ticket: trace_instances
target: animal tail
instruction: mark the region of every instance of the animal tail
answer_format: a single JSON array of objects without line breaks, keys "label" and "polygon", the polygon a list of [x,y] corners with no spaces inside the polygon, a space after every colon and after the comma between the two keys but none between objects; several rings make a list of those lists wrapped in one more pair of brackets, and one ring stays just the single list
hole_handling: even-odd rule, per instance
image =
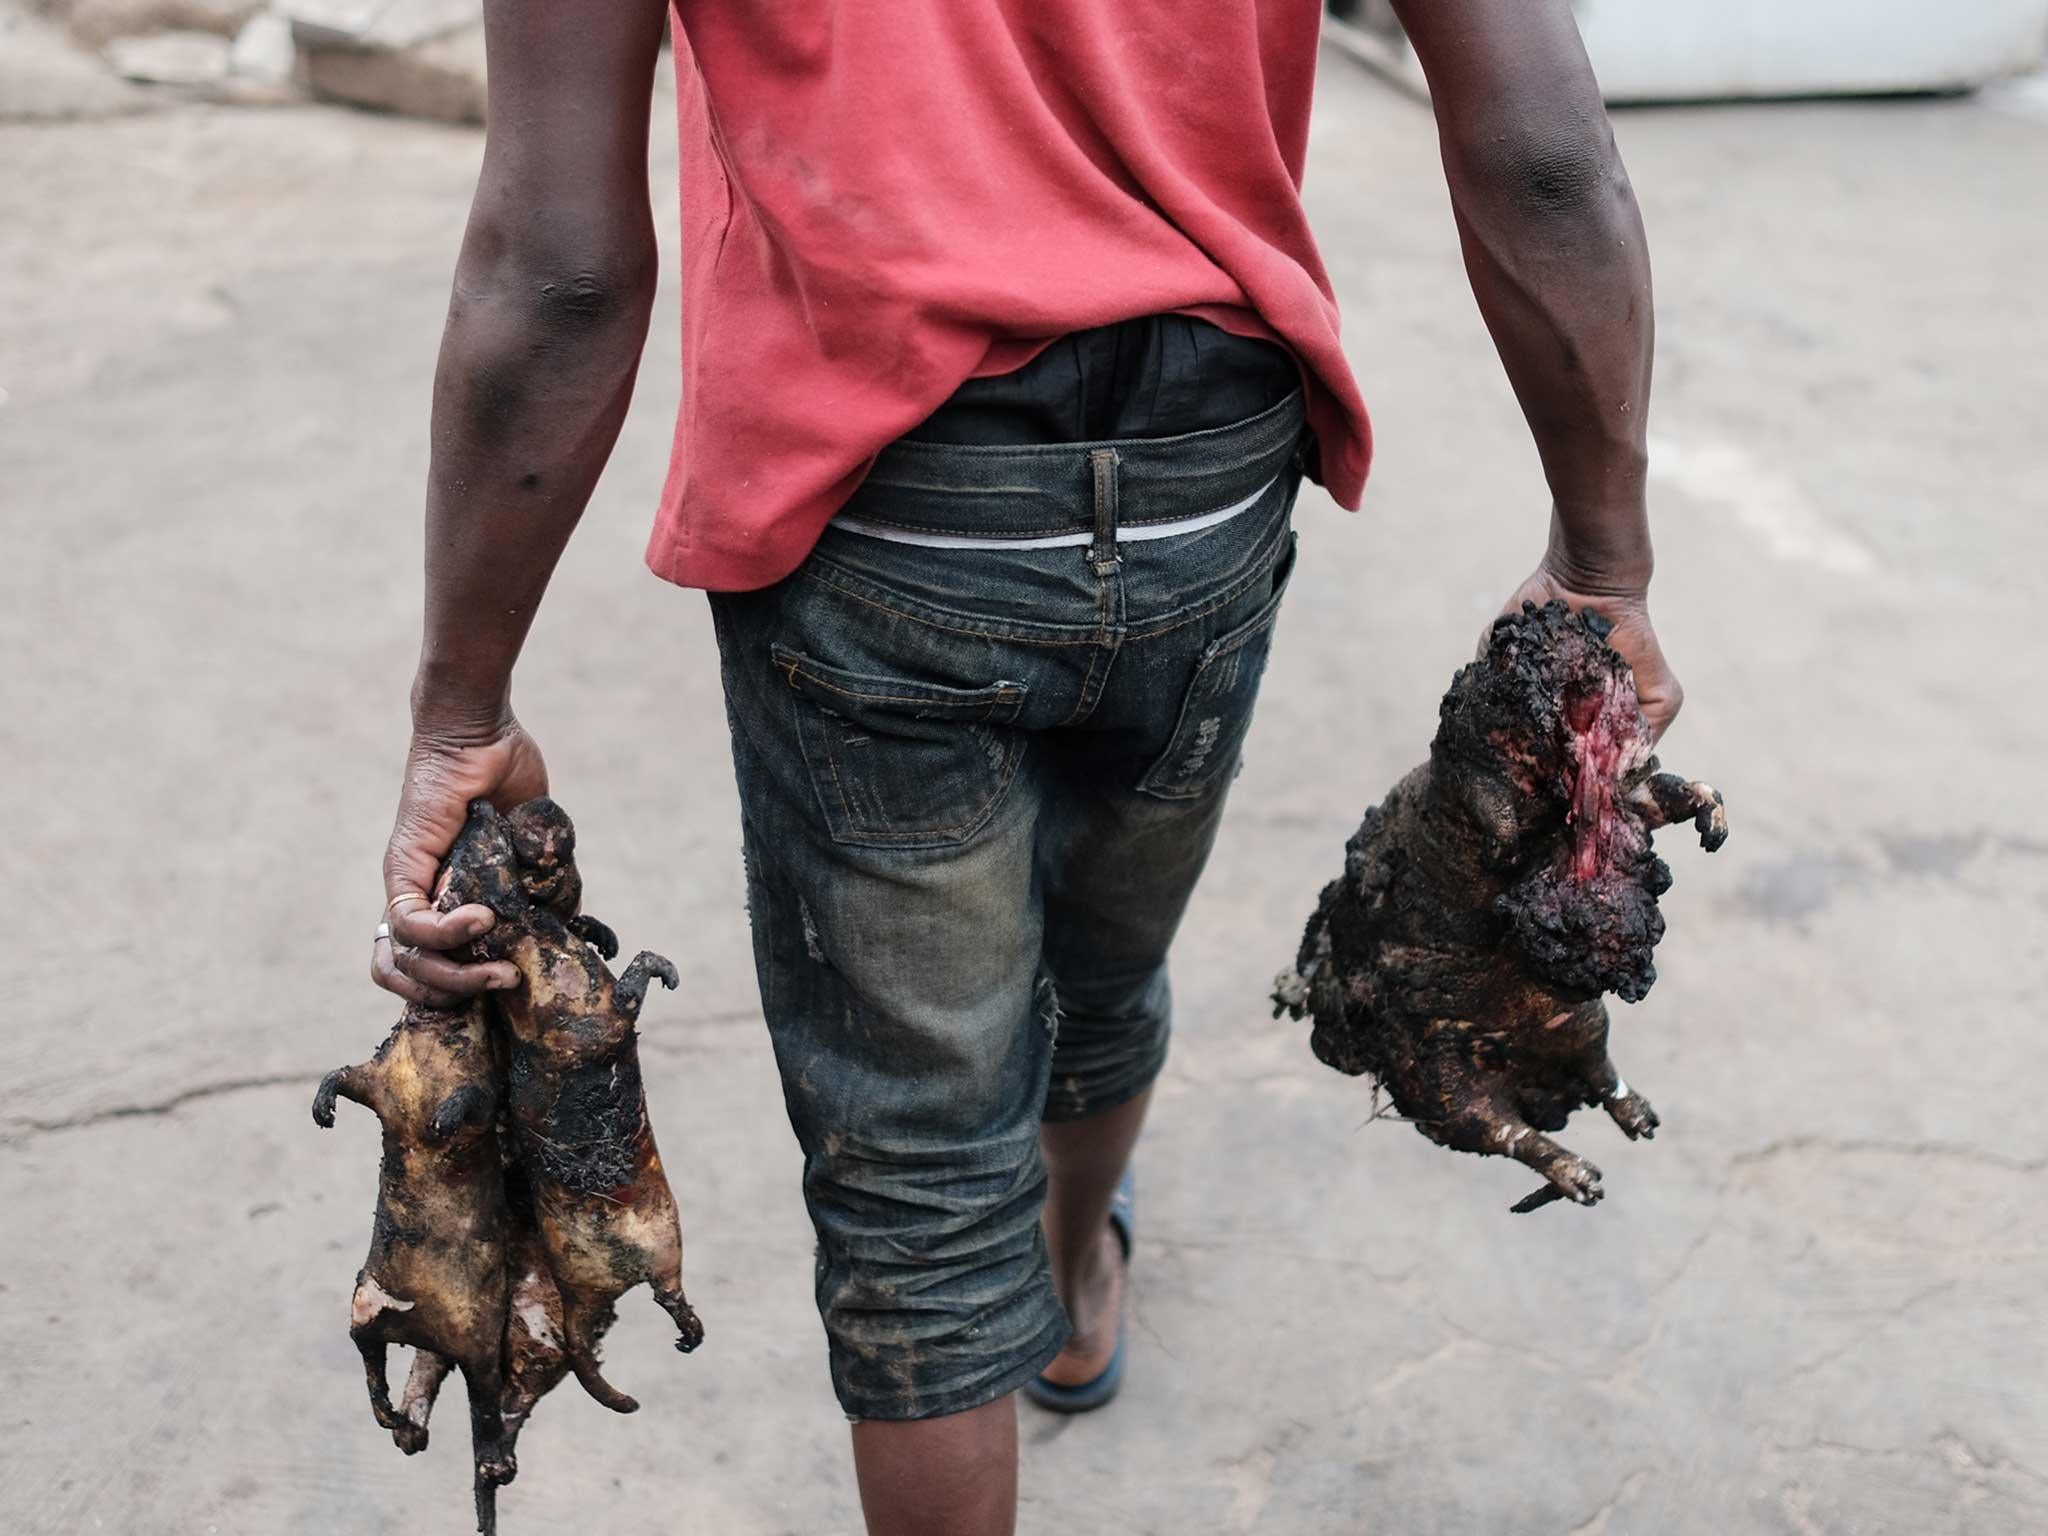
[{"label": "animal tail", "polygon": [[588,1394],[605,1407],[622,1414],[636,1412],[639,1406],[637,1400],[613,1387],[602,1376],[596,1354],[596,1345],[589,1325],[593,1309],[573,1298],[565,1296],[564,1349],[576,1378]]},{"label": "animal tail", "polygon": [[478,1536],[496,1536],[497,1529],[496,1506],[497,1484],[488,1481],[480,1475],[475,1479],[475,1504]]}]

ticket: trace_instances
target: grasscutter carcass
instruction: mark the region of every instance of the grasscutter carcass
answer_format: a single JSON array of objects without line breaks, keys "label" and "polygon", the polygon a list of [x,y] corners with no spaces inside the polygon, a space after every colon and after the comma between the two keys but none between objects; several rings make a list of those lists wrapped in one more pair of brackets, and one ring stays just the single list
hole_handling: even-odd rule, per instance
[{"label": "grasscutter carcass", "polygon": [[638,1059],[636,1021],[653,980],[673,990],[679,976],[666,958],[643,950],[614,978],[599,949],[617,950],[608,929],[594,940],[589,923],[563,914],[575,881],[573,824],[555,802],[541,797],[500,816],[485,800],[472,804],[465,832],[489,844],[484,859],[451,865],[451,888],[460,899],[489,904],[498,920],[475,944],[484,957],[512,962],[522,984],[492,998],[505,1030],[508,1096],[515,1155],[531,1193],[541,1250],[560,1296],[563,1346],[570,1368],[591,1396],[618,1412],[634,1412],[638,1402],[604,1381],[596,1347],[619,1296],[644,1281],[678,1328],[677,1349],[687,1352],[700,1344],[704,1331],[682,1290],[682,1246],[678,1213],[648,1119]]},{"label": "grasscutter carcass", "polygon": [[[476,801],[438,877],[433,900],[442,911],[479,901],[497,913],[495,928],[469,947],[468,959],[511,959],[521,974],[517,989],[450,1010],[411,1005],[372,1060],[328,1074],[315,1097],[315,1121],[331,1127],[338,1097],[370,1106],[384,1125],[384,1156],[372,1246],[353,1295],[351,1333],[363,1353],[374,1415],[408,1455],[424,1448],[436,1396],[451,1369],[462,1369],[471,1399],[478,1530],[495,1531],[495,1489],[515,1475],[514,1442],[537,1402],[573,1370],[599,1400],[627,1412],[636,1405],[597,1374],[597,1345],[614,1318],[613,1299],[648,1278],[692,1349],[703,1331],[682,1295],[680,1223],[646,1120],[633,1028],[650,978],[676,984],[669,962],[644,953],[615,981],[604,963],[618,953],[612,930],[582,912],[572,824],[556,803],[542,798],[503,815]],[[391,1406],[385,1352],[396,1342],[417,1350],[401,1403]]]},{"label": "grasscutter carcass", "polygon": [[[425,1447],[434,1395],[451,1367],[462,1369],[469,1397],[479,1530],[492,1529],[494,1489],[512,1478],[517,1468],[502,1436],[503,1336],[509,1281],[507,1266],[508,1217],[500,1164],[496,1060],[483,1007],[477,1003],[449,1011],[414,1004],[409,1007],[370,1061],[329,1072],[316,1091],[312,1116],[323,1128],[334,1125],[337,1097],[360,1103],[375,1112],[383,1128],[383,1155],[371,1246],[352,1293],[350,1334],[363,1356],[373,1415],[408,1455]],[[387,1348],[397,1343],[417,1350],[401,1408],[391,1405],[386,1373]]]},{"label": "grasscutter carcass", "polygon": [[1653,828],[1690,819],[1710,852],[1728,835],[1722,796],[1709,785],[1660,772],[1626,661],[1607,644],[1608,621],[1555,601],[1498,618],[1481,657],[1459,671],[1444,699],[1429,758],[1368,812],[1347,845],[1344,874],[1324,888],[1292,969],[1276,979],[1275,1010],[1313,1018],[1311,1045],[1319,1060],[1347,1074],[1369,1074],[1424,1136],[1455,1150],[1515,1157],[1549,1181],[1513,1208],[1525,1212],[1562,1196],[1590,1206],[1602,1197],[1600,1170],[1550,1138],[1577,1108],[1601,1104],[1630,1139],[1650,1137],[1660,1121],[1646,1099],[1628,1087],[1609,1057],[1605,992],[1639,1001],[1655,981],[1652,952],[1665,927],[1657,903],[1672,877],[1650,846]]}]

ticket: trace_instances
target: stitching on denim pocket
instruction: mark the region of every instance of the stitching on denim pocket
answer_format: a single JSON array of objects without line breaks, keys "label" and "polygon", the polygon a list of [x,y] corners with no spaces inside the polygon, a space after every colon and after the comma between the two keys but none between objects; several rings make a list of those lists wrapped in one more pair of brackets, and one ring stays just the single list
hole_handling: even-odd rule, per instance
[{"label": "stitching on denim pocket", "polygon": [[[982,689],[965,690],[899,679],[872,677],[829,666],[779,643],[771,644],[772,660],[791,687],[797,737],[827,828],[837,843],[876,847],[940,847],[966,841],[995,815],[1020,769],[1027,742],[1019,733],[998,730],[1020,713],[1028,689],[1020,682],[1000,681]],[[960,781],[952,816],[931,808],[944,825],[889,825],[883,788],[943,784],[949,779]],[[889,731],[891,720],[955,722],[959,728],[942,738]],[[885,759],[892,740],[900,744],[891,761]]]},{"label": "stitching on denim pocket", "polygon": [[1249,724],[1270,646],[1247,658],[1244,651],[1256,641],[1268,640],[1292,576],[1296,557],[1295,535],[1290,533],[1273,569],[1274,590],[1252,616],[1205,647],[1187,688],[1176,727],[1167,745],[1135,787],[1141,792],[1165,799],[1193,799],[1208,791],[1237,759]]}]

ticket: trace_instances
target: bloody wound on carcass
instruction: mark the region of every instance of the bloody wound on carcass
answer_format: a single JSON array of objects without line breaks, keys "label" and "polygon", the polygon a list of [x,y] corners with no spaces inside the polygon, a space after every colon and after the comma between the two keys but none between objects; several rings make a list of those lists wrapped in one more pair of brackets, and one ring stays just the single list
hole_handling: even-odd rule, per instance
[{"label": "bloody wound on carcass", "polygon": [[1497,619],[1483,657],[1459,671],[1444,699],[1430,757],[1369,811],[1346,847],[1345,873],[1323,890],[1293,968],[1276,980],[1275,1011],[1313,1017],[1312,1047],[1319,1059],[1345,1073],[1370,1074],[1424,1136],[1457,1150],[1516,1157],[1549,1182],[1514,1208],[1528,1211],[1563,1196],[1589,1205],[1601,1198],[1600,1170],[1550,1139],[1576,1108],[1600,1103],[1632,1139],[1652,1136],[1659,1117],[1624,1083],[1608,1055],[1605,992],[1638,1001],[1656,980],[1652,953],[1665,928],[1656,900],[1670,886],[1670,870],[1649,848],[1653,828],[1689,818],[1710,852],[1728,835],[1721,794],[1659,770],[1626,661],[1606,643],[1607,621],[1554,602]]}]

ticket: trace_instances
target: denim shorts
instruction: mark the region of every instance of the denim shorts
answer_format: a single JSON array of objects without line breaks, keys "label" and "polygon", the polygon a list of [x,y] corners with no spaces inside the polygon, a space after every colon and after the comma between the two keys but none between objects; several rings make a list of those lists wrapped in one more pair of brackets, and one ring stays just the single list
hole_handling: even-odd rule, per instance
[{"label": "denim shorts", "polygon": [[[1094,1115],[1142,1093],[1162,1068],[1170,1023],[1167,950],[1210,849],[1248,726],[1295,552],[1290,518],[1301,476],[1302,410],[1298,395],[1246,422],[1180,437],[1023,447],[892,444],[802,568],[775,587],[712,597],[743,817],[751,927],[763,1004],[804,1166],[804,1194],[818,1237],[816,1287],[838,1399],[854,1418],[915,1419],[964,1411],[1016,1390],[1059,1352],[1069,1328],[1052,1286],[1039,1218],[1045,1189],[1039,1124]],[[1190,532],[1147,534],[1235,507],[1236,514]]]}]

